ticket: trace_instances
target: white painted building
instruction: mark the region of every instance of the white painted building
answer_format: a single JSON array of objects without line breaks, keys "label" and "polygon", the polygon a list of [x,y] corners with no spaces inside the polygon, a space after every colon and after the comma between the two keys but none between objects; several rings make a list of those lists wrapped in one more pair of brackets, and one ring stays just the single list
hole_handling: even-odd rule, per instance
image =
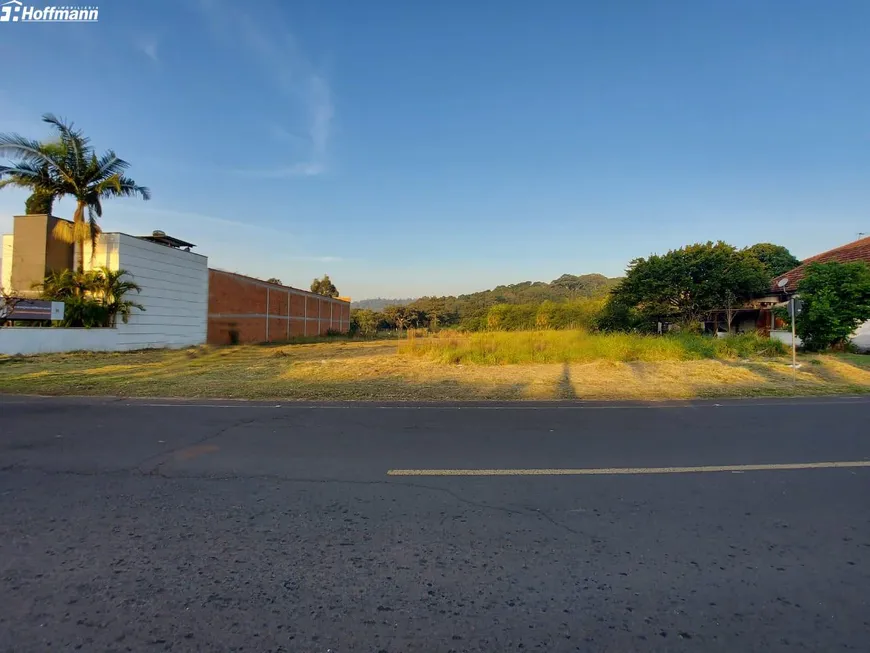
[{"label": "white painted building", "polygon": [[128,272],[130,278],[142,288],[141,293],[131,293],[129,298],[143,306],[145,311],[134,310],[127,324],[119,323],[117,327],[124,350],[151,347],[182,347],[205,343],[207,326],[208,282],[208,261],[206,256],[120,233],[108,233],[100,236],[93,259],[88,245],[85,251],[86,266],[92,268],[107,267],[114,271],[122,269]]},{"label": "white painted building", "polygon": [[[118,351],[165,347],[178,348],[206,343],[208,304],[208,257],[170,245],[120,233],[105,233],[100,235],[92,258],[90,245],[85,246],[85,268],[107,267],[114,271],[122,269],[129,273],[128,279],[141,286],[141,293],[132,292],[127,298],[143,306],[144,312],[134,309],[126,325],[119,318],[117,326],[109,328],[75,329],[65,328],[0,328],[0,354],[27,354],[83,350],[100,351]],[[12,236],[3,236],[3,268],[0,277],[5,288],[10,288],[11,264],[14,259],[14,240]]]}]

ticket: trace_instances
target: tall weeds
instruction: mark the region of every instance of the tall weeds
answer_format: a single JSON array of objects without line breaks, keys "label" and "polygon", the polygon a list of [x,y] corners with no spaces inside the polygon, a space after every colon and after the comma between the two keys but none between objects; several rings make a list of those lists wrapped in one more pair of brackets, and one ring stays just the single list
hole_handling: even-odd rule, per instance
[{"label": "tall weeds", "polygon": [[716,338],[687,334],[656,336],[616,333],[599,334],[576,330],[572,331],[544,331],[492,332],[465,334],[448,333],[422,338],[411,338],[401,344],[400,353],[410,356],[423,357],[443,363],[495,365],[502,364],[588,362],[603,360],[623,362],[640,361],[674,361],[708,359],[730,359],[783,356],[787,353],[783,343],[754,334],[737,335],[724,338]]}]

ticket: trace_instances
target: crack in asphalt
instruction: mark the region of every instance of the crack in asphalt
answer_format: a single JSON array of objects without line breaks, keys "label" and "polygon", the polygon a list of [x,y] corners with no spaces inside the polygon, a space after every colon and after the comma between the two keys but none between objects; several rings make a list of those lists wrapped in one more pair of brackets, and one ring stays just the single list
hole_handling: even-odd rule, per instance
[{"label": "crack in asphalt", "polygon": [[[148,457],[136,465],[133,469],[137,470],[147,476],[161,475],[159,472],[160,468],[171,460],[173,456],[179,452],[205,443],[224,434],[232,429],[252,423],[258,420],[250,417],[233,422],[219,429],[215,432],[194,441],[188,442],[167,452],[163,452]],[[146,471],[143,467],[153,460],[161,460],[151,469]]]}]

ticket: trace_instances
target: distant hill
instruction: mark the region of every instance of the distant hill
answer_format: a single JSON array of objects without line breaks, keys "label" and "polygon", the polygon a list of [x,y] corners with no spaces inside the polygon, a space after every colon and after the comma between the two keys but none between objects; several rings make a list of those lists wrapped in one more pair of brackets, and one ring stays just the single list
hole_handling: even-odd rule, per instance
[{"label": "distant hill", "polygon": [[355,309],[367,309],[375,311],[382,311],[386,306],[407,305],[415,301],[415,298],[399,299],[374,298],[351,302],[351,307]]},{"label": "distant hill", "polygon": [[528,281],[515,284],[497,286],[490,290],[456,296],[429,296],[412,300],[408,299],[394,300],[378,298],[353,303],[353,308],[366,308],[380,312],[386,307],[399,305],[406,306],[427,315],[437,315],[440,325],[461,324],[473,328],[483,320],[491,307],[500,304],[540,304],[546,301],[561,303],[567,301],[602,298],[619,282],[620,278],[611,278],[598,274],[575,275],[565,274],[549,283]]},{"label": "distant hill", "polygon": [[573,275],[565,274],[548,283],[527,281],[515,284],[498,286],[494,289],[458,296],[457,299],[463,302],[488,305],[505,303],[510,304],[538,303],[545,301],[561,301],[602,297],[619,282],[620,278],[609,278],[600,274]]}]

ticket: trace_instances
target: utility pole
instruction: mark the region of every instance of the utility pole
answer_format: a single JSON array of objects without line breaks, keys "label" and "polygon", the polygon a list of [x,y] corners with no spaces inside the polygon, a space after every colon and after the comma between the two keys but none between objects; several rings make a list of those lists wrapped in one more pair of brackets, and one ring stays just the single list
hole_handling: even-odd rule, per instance
[{"label": "utility pole", "polygon": [[792,336],[793,378],[793,383],[796,384],[796,372],[797,368],[796,357],[796,312],[795,297],[790,297],[791,307],[791,316]]}]

